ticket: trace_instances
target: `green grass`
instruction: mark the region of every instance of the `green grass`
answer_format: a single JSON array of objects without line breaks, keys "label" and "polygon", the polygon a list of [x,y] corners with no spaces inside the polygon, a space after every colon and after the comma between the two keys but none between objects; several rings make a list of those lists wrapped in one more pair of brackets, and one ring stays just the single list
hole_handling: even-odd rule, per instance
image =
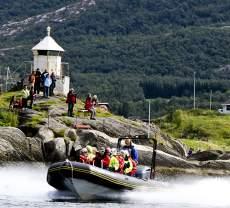
[{"label": "green grass", "polygon": [[15,112],[12,112],[8,110],[9,106],[9,103],[13,95],[15,95],[17,100],[18,99],[21,97],[21,92],[19,91],[15,91],[17,92],[9,92],[2,94],[0,94],[0,126],[9,126],[16,127],[18,124],[18,114],[15,110]]},{"label": "green grass", "polygon": [[7,110],[3,109],[1,109],[0,114],[0,126],[8,126],[17,127],[18,123],[18,116],[17,112],[11,112]]},{"label": "green grass", "polygon": [[31,127],[36,127],[37,124],[41,124],[45,121],[43,120],[48,117],[48,115],[46,111],[42,111],[40,112],[32,117],[33,118],[26,123],[26,124]]},{"label": "green grass", "polygon": [[164,131],[172,136],[181,140],[185,144],[190,147],[194,148],[196,150],[200,149],[201,150],[213,149],[230,150],[230,130],[229,126],[230,120],[230,115],[221,115],[214,111],[204,110],[189,110],[187,111],[177,110],[166,116],[155,121],[160,127]]}]

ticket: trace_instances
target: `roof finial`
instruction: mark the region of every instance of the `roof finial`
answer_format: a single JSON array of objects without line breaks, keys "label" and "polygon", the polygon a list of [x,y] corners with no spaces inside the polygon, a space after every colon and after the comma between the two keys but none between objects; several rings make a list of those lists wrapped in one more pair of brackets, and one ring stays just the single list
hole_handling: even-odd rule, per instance
[{"label": "roof finial", "polygon": [[47,36],[50,36],[51,27],[49,25],[47,28]]}]

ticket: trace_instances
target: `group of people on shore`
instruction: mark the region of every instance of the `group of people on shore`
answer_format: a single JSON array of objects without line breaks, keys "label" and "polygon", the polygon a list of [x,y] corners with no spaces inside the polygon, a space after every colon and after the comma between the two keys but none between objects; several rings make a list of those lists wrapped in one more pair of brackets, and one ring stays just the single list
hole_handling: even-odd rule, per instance
[{"label": "group of people on shore", "polygon": [[33,87],[34,94],[39,94],[42,89],[43,89],[43,96],[46,97],[53,96],[54,94],[54,90],[56,86],[56,77],[53,71],[51,74],[51,76],[46,69],[45,69],[43,73],[41,73],[39,68],[36,69],[38,70],[32,72],[29,76],[29,80],[28,78],[29,83],[29,87],[31,88]]},{"label": "group of people on shore", "polygon": [[46,99],[47,98],[54,95],[54,90],[56,86],[56,77],[54,73],[52,72],[50,76],[49,74],[46,69],[45,69],[43,73],[41,73],[39,67],[35,72],[35,70],[29,75],[28,80],[29,84],[28,85],[24,85],[22,90],[20,99],[16,99],[16,96],[12,96],[9,105],[9,110],[18,109],[32,108],[36,95],[39,95],[41,90],[43,90],[43,95]]},{"label": "group of people on shore", "polygon": [[102,147],[99,151],[96,147],[93,147],[88,145],[84,148],[81,149],[80,153],[79,162],[89,164],[118,173],[127,175],[132,176],[134,176],[136,172],[137,168],[138,160],[138,153],[133,144],[132,143],[131,139],[127,138],[125,141],[125,146],[119,151],[118,152],[116,148],[105,147],[107,148]]},{"label": "group of people on shore", "polygon": [[[84,110],[88,111],[90,114],[90,119],[92,120],[96,120],[96,106],[98,103],[97,95],[91,96],[91,94],[89,93],[86,98],[84,108],[85,108]],[[68,116],[73,117],[73,112],[74,106],[76,103],[77,97],[76,93],[75,93],[73,88],[71,88],[67,95],[66,103],[68,104]]]}]

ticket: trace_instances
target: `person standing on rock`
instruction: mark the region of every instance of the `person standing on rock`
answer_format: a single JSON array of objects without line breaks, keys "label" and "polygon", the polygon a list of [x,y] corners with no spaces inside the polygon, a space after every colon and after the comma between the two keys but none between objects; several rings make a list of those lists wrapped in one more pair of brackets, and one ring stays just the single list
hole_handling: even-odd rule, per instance
[{"label": "person standing on rock", "polygon": [[39,68],[37,68],[35,76],[35,81],[34,90],[35,94],[39,94],[40,92],[41,77],[41,73]]},{"label": "person standing on rock", "polygon": [[29,90],[28,90],[26,85],[24,85],[24,87],[22,91],[22,108],[27,108],[27,103],[29,96]]},{"label": "person standing on rock", "polygon": [[73,114],[74,104],[76,104],[76,94],[74,94],[74,90],[75,89],[71,88],[67,95],[66,103],[68,104],[68,115],[69,117],[73,117]]},{"label": "person standing on rock", "polygon": [[90,93],[89,92],[85,102],[85,109],[89,112],[91,113],[90,118],[92,120],[96,120],[95,116],[96,114],[95,109],[93,105],[92,98]]},{"label": "person standing on rock", "polygon": [[52,83],[50,87],[50,96],[53,96],[54,94],[54,90],[56,86],[56,77],[54,73],[55,72],[52,72],[50,78],[51,76],[52,82]]},{"label": "person standing on rock", "polygon": [[28,101],[29,99],[30,101],[29,107],[31,110],[34,102],[35,96],[34,89],[35,88],[31,87],[29,93]]},{"label": "person standing on rock", "polygon": [[50,95],[50,87],[52,83],[52,80],[49,74],[47,74],[44,82],[44,86],[45,90],[44,93],[44,97],[48,98]]}]

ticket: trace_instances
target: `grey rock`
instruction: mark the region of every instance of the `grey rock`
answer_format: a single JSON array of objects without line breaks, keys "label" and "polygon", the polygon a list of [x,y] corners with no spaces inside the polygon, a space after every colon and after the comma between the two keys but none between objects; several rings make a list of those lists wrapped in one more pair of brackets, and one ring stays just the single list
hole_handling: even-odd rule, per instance
[{"label": "grey rock", "polygon": [[64,138],[58,137],[60,138],[56,138],[54,139],[55,147],[56,155],[58,155],[57,161],[58,160],[64,160],[66,157],[66,146]]},{"label": "grey rock", "polygon": [[54,135],[53,131],[48,128],[44,126],[42,127],[38,130],[37,137],[41,138],[44,142],[47,142],[54,139]]},{"label": "grey rock", "polygon": [[228,152],[226,152],[222,154],[218,157],[218,160],[230,160],[230,153]]},{"label": "grey rock", "polygon": [[64,136],[69,138],[73,141],[75,141],[79,138],[78,137],[75,129],[69,128],[65,130],[64,135]]},{"label": "grey rock", "polygon": [[204,161],[200,162],[200,167],[205,168],[213,169],[222,170],[220,169],[225,170],[230,170],[230,160],[211,160],[209,161]]},{"label": "grey rock", "polygon": [[42,145],[44,158],[47,162],[48,161],[54,162],[64,160],[66,157],[66,146],[64,138],[59,138],[61,137],[50,140],[43,142],[43,147]]},{"label": "grey rock", "polygon": [[216,160],[221,154],[221,152],[217,151],[201,151],[203,152],[199,152],[192,154],[193,155],[189,156],[189,160],[196,160],[201,161]]},{"label": "grey rock", "polygon": [[70,157],[71,156],[72,148],[73,150],[74,141],[70,140],[67,140],[66,143],[66,153],[67,157]]},{"label": "grey rock", "polygon": [[35,155],[31,154],[31,148],[37,149],[41,146],[39,144],[35,144],[35,140],[31,138],[31,139],[26,137],[24,133],[20,130],[16,128],[10,127],[0,127],[0,159],[3,161],[9,160],[10,161],[28,161],[41,160],[41,151],[39,154],[39,151],[34,153],[34,154]]}]

